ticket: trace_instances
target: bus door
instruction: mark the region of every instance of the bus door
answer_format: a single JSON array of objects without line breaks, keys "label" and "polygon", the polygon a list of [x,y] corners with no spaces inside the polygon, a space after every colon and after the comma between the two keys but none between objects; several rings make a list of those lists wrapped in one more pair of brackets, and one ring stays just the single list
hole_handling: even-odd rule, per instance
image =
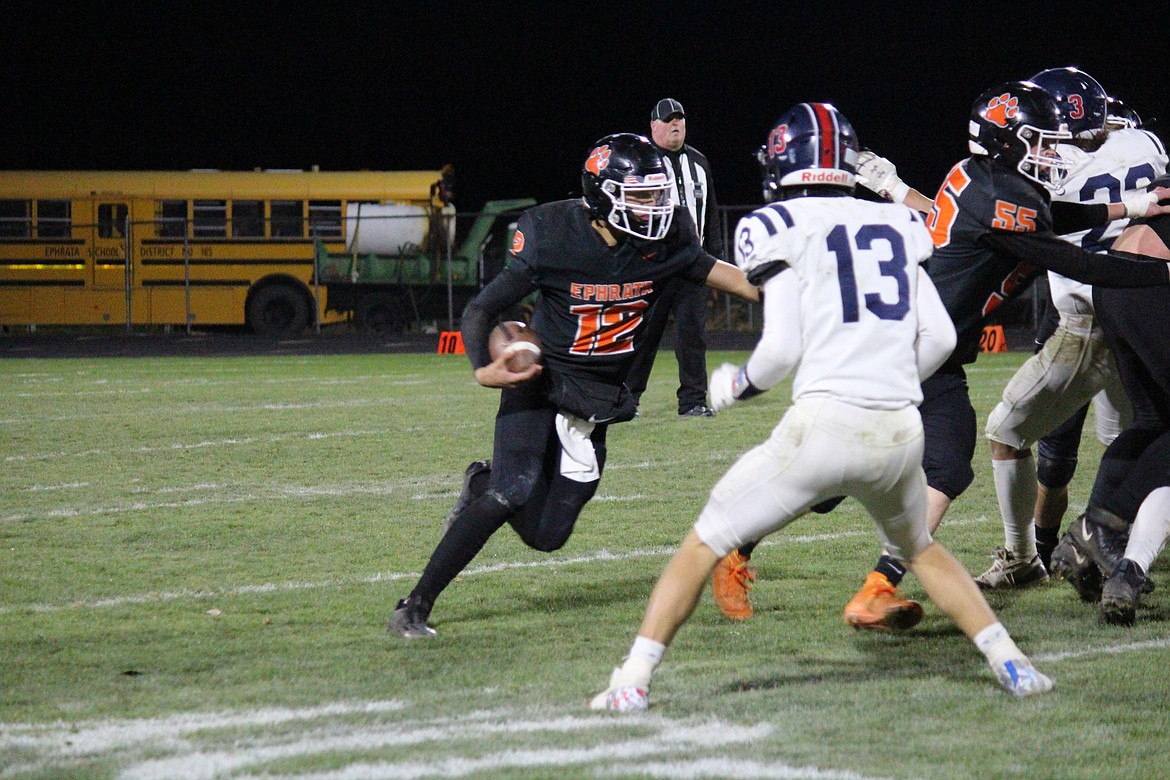
[{"label": "bus door", "polygon": [[124,201],[98,201],[95,205],[95,220],[92,244],[92,282],[95,289],[124,289],[126,285],[126,260],[127,246],[126,235],[129,204]]}]

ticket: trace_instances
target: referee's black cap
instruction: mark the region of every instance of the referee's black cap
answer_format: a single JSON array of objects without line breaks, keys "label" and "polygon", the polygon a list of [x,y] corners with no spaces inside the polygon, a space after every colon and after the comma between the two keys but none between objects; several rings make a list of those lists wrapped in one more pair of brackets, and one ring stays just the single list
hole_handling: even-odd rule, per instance
[{"label": "referee's black cap", "polygon": [[682,104],[676,100],[669,98],[665,98],[658,101],[653,110],[651,115],[651,119],[665,122],[670,120],[671,115],[676,114],[683,118],[686,116]]}]

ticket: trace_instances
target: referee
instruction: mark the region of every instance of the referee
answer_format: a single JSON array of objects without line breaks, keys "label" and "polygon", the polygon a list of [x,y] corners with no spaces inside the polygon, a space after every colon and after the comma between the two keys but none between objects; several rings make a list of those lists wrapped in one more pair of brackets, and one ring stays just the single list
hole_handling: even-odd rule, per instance
[{"label": "referee", "polygon": [[[650,312],[640,347],[636,351],[626,383],[634,398],[639,400],[646,388],[658,347],[672,312],[675,320],[675,353],[679,368],[678,411],[681,416],[710,417],[715,415],[707,404],[707,382],[706,349],[704,334],[709,296],[704,286],[677,280],[670,283]],[[686,143],[686,114],[680,102],[665,97],[656,103],[651,114],[651,138],[675,178],[674,203],[689,210],[705,250],[719,259],[724,259],[724,248],[718,225],[713,181],[708,160],[702,153]]]}]

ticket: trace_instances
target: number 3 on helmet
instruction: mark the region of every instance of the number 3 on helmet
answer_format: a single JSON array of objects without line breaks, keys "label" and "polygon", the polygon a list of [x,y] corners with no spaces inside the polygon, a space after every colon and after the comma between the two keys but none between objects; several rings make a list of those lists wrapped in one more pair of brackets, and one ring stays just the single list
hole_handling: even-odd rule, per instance
[{"label": "number 3 on helmet", "polygon": [[1108,111],[1107,103],[1108,97],[1102,86],[1090,75],[1074,67],[1049,68],[1032,76],[1029,81],[1039,86],[1052,95],[1070,132],[1077,138],[1089,138],[1104,130]]},{"label": "number 3 on helmet", "polygon": [[655,240],[665,238],[671,225],[674,207],[672,197],[674,180],[656,147],[646,137],[630,133],[607,135],[593,145],[582,167],[583,199],[593,219],[606,221],[612,227],[639,238]]}]

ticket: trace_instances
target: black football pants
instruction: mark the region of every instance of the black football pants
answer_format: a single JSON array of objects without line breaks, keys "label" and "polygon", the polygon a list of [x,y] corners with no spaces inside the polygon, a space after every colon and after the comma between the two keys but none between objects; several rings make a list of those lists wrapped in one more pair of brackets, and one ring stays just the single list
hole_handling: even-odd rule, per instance
[{"label": "black football pants", "polygon": [[[582,509],[595,493],[600,479],[584,483],[569,479],[560,474],[561,445],[555,429],[556,409],[548,403],[544,381],[537,379],[519,388],[502,390],[500,407],[497,413],[491,474],[485,491],[471,502],[457,517],[434,551],[412,594],[431,605],[451,581],[475,558],[491,536],[505,523],[509,523],[527,546],[549,553],[563,546],[571,534]],[[597,425],[591,436],[601,472],[605,464],[607,425]]]}]

